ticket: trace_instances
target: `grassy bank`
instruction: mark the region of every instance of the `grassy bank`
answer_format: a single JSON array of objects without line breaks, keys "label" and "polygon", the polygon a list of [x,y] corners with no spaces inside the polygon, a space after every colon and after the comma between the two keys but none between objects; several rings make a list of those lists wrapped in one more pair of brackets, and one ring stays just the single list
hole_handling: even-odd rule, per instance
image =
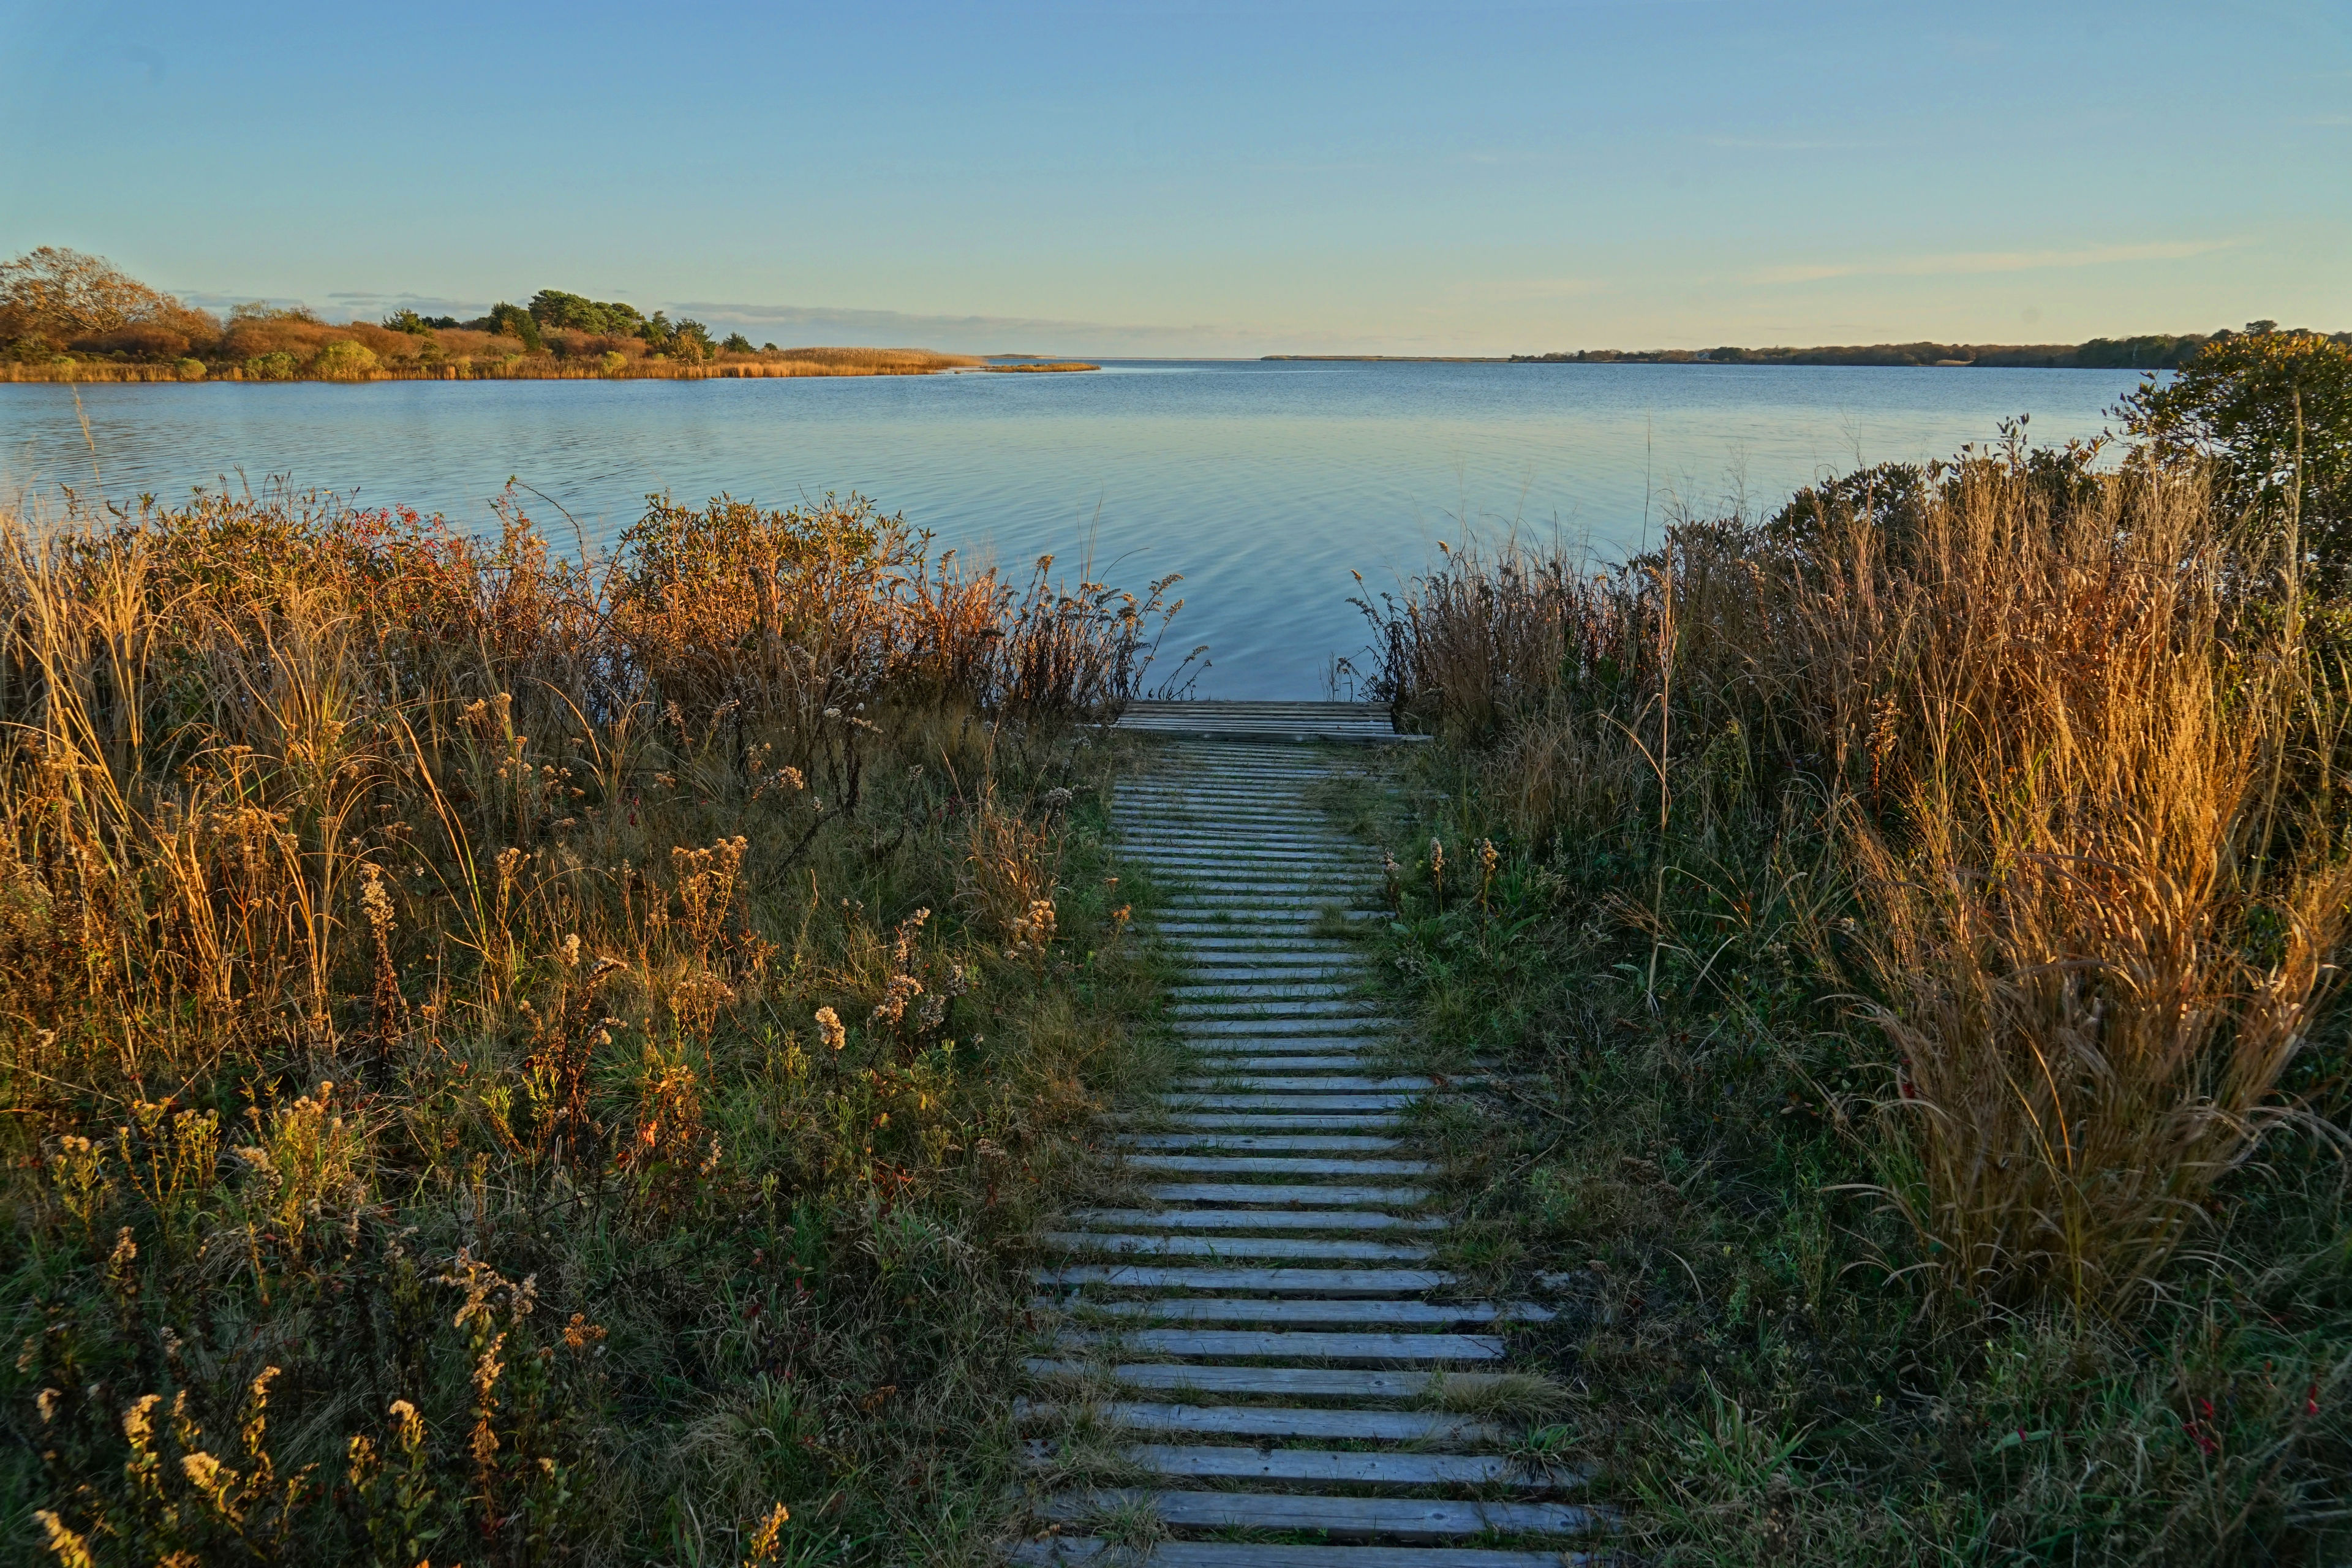
[{"label": "grassy bank", "polygon": [[[525,351],[517,343],[479,333],[463,334],[484,342],[443,342],[437,354],[368,352],[366,357],[331,349],[336,342],[363,346],[375,331],[357,323],[337,328],[321,325],[315,341],[298,351],[273,348],[240,360],[203,361],[188,357],[160,363],[61,353],[38,361],[0,363],[0,381],[17,383],[160,384],[163,383],[322,381],[347,383],[402,380],[699,380],[929,374],[958,369],[1095,369],[1095,365],[987,366],[976,358],[920,350],[812,349],[718,355],[707,361],[682,362],[667,356],[626,355],[612,351],[567,356]],[[392,336],[394,351],[409,347],[402,333]]]},{"label": "grassy bank", "polygon": [[1074,1165],[1074,1137],[1097,1093],[1145,1070],[1126,1027],[1156,987],[1127,936],[1129,895],[1102,873],[1099,793],[1115,760],[1076,722],[1117,706],[1140,679],[1162,608],[1093,585],[1018,587],[927,559],[923,540],[859,501],[785,513],[656,505],[609,560],[567,563],[518,515],[496,542],[454,537],[415,517],[282,498],[50,525],[0,520],[0,1136],[6,1147],[0,1539],[9,1560],[65,1562],[982,1563],[1012,1500],[1007,1394],[1024,1322],[1024,1237]]},{"label": "grassy bank", "polygon": [[1568,1310],[1519,1347],[1559,1385],[1541,1446],[1595,1464],[1600,1493],[1630,1504],[1643,1552],[1663,1563],[2327,1563],[2352,1550],[2352,1230],[2343,1147],[2352,1105],[2340,964],[2351,884],[2344,853],[2345,609],[2294,507],[2268,511],[2189,454],[2146,451],[2117,471],[2017,444],[1931,469],[1880,468],[1802,495],[1770,520],[1683,521],[1658,551],[1614,570],[1545,551],[1466,552],[1372,611],[1382,643],[1379,690],[1444,740],[1412,765],[1402,812],[1361,802],[1364,826],[1391,845],[1401,923],[1383,956],[1423,1024],[1422,1066],[1457,1073],[1482,1052],[1516,1075],[1473,1110],[1425,1123],[1459,1213],[1451,1259],[1484,1290],[1553,1291]]}]

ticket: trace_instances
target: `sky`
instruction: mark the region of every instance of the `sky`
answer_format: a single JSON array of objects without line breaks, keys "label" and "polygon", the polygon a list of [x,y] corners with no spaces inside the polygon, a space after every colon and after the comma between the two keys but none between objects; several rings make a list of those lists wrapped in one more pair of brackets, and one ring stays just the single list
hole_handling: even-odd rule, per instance
[{"label": "sky", "polygon": [[304,301],[334,320],[413,307],[466,314],[550,287],[688,315],[768,342],[918,344],[959,351],[1104,354],[1462,353],[1911,341],[2049,342],[2278,321],[2352,329],[2352,3],[1802,5],[1695,0],[1517,5],[1093,3],[1082,5],[504,3],[306,5],[211,0],[0,0],[0,253],[51,243],[90,251],[194,302]]}]

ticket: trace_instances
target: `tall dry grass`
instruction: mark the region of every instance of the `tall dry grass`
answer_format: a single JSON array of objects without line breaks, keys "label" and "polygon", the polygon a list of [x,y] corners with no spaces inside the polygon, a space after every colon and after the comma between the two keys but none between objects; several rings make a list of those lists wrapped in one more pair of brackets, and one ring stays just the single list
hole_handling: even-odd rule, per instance
[{"label": "tall dry grass", "polygon": [[858,500],[795,511],[661,502],[610,558],[567,560],[520,514],[489,541],[421,518],[282,494],[49,523],[0,516],[0,1082],[10,1226],[0,1260],[12,1370],[0,1369],[6,1529],[66,1561],[425,1555],[516,1563],[670,1553],[734,1560],[762,1520],[803,1556],[880,1539],[909,1560],[975,1554],[1002,1504],[986,1443],[1018,1345],[1019,1280],[1001,1265],[1091,1106],[1078,1064],[1106,1062],[1118,999],[1146,989],[1074,857],[1072,790],[1089,780],[1070,722],[1109,715],[1141,682],[1168,605],[1038,574],[1027,589],[931,556],[926,540]]},{"label": "tall dry grass", "polygon": [[2123,1312],[2155,1290],[2210,1214],[2217,1187],[2294,1108],[2277,1092],[2325,1002],[2352,880],[2335,846],[2325,784],[2332,712],[2273,563],[2235,554],[2194,467],[2140,464],[2100,473],[2084,452],[2032,453],[2014,446],[1926,474],[1891,469],[1810,495],[1769,522],[1684,521],[1654,554],[1601,573],[1555,551],[1462,552],[1402,598],[1368,607],[1380,639],[1376,688],[1409,720],[1485,742],[1488,781],[1528,838],[1657,845],[1659,875],[1719,876],[1721,862],[1806,824],[1828,879],[1859,904],[1854,920],[1808,933],[1821,961],[1868,992],[1856,1053],[1885,1061],[1892,1080],[1874,1118],[1885,1194],[1914,1233],[1911,1269],[1967,1299]]}]

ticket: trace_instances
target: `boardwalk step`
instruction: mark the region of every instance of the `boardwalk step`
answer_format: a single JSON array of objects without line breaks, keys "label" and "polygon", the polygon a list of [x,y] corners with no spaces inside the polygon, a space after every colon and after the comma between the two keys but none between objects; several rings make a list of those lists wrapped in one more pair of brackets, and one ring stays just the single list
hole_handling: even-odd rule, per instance
[{"label": "boardwalk step", "polygon": [[1579,1504],[1375,1498],[1254,1492],[1120,1490],[1064,1494],[1048,1500],[1043,1510],[1047,1518],[1078,1520],[1117,1508],[1148,1504],[1164,1525],[1181,1530],[1319,1531],[1339,1540],[1435,1542],[1495,1532],[1580,1536],[1606,1527],[1601,1515]]},{"label": "boardwalk step", "polygon": [[1327,1298],[1416,1296],[1454,1284],[1455,1277],[1447,1271],[1419,1269],[1253,1268],[1112,1264],[1069,1264],[1035,1271],[1035,1283],[1054,1287],[1085,1286],[1226,1292],[1242,1291]]},{"label": "boardwalk step", "polygon": [[1115,1114],[1114,1121],[1143,1131],[1193,1128],[1236,1119],[1273,1119],[1268,1130],[1310,1131],[1319,1127],[1353,1133],[1394,1132],[1400,1117],[1416,1104],[1421,1097],[1314,1093],[1311,1084],[1300,1092],[1281,1094],[1219,1093],[1213,1090],[1189,1090],[1171,1098],[1159,1110]]},{"label": "boardwalk step", "polygon": [[1195,1080],[1213,1079],[1222,1083],[1224,1074],[1290,1076],[1358,1072],[1374,1061],[1373,1050],[1343,1053],[1307,1050],[1289,1055],[1261,1053],[1258,1042],[1251,1042],[1240,1048],[1226,1050],[1195,1046]]},{"label": "boardwalk step", "polygon": [[1579,1568],[1598,1560],[1590,1554],[1464,1548],[1414,1548],[1240,1543],[1222,1542],[1168,1541],[1157,1543],[1146,1558],[1123,1546],[1087,1537],[1056,1536],[1012,1547],[1008,1560],[1021,1568],[1049,1568],[1062,1564],[1087,1564],[1095,1568]]},{"label": "boardwalk step", "polygon": [[1506,1353],[1502,1341],[1495,1336],[1430,1331],[1398,1333],[1276,1330],[1266,1331],[1140,1328],[1122,1331],[1066,1331],[1055,1336],[1051,1347],[1059,1352],[1085,1351],[1112,1343],[1123,1353],[1189,1358],[1221,1357],[1265,1359],[1286,1357],[1324,1362],[1431,1363],[1475,1363],[1497,1360]]},{"label": "boardwalk step", "polygon": [[1398,1148],[1396,1141],[1391,1137],[1351,1134],[1235,1134],[1174,1132],[1128,1134],[1119,1140],[1121,1147],[1136,1150],[1189,1149],[1242,1153],[1306,1154],[1341,1152],[1387,1152]]},{"label": "boardwalk step", "polygon": [[1448,1223],[1440,1216],[1400,1216],[1360,1209],[1274,1210],[1201,1209],[1141,1210],[1077,1210],[1067,1218],[1083,1226],[1118,1229],[1286,1229],[1418,1231],[1442,1229]]},{"label": "boardwalk step", "polygon": [[[1577,1478],[1532,1472],[1505,1456],[1395,1452],[1366,1452],[1247,1447],[1133,1444],[1119,1448],[1120,1458],[1157,1475],[1218,1480],[1289,1480],[1325,1484],[1419,1487],[1460,1486],[1552,1492],[1575,1484]],[[1026,1445],[1028,1463],[1043,1468],[1056,1462],[1053,1444],[1033,1439]]]},{"label": "boardwalk step", "polygon": [[1360,1325],[1443,1327],[1458,1324],[1549,1321],[1554,1314],[1534,1303],[1433,1302],[1413,1300],[1270,1300],[1242,1298],[1196,1297],[1065,1302],[1044,1297],[1031,1303],[1034,1311],[1074,1310],[1083,1314],[1168,1321],[1267,1323],[1286,1325]]},{"label": "boardwalk step", "polygon": [[[1100,1366],[1086,1362],[1037,1357],[1024,1363],[1034,1376],[1084,1378],[1099,1374],[1120,1385],[1165,1391],[1182,1390],[1212,1394],[1253,1394],[1370,1399],[1406,1402],[1422,1399],[1431,1388],[1432,1373],[1415,1369],[1397,1370],[1224,1365],[1154,1362]],[[1448,1387],[1474,1384],[1488,1374],[1449,1372],[1444,1377]]]},{"label": "boardwalk step", "polygon": [[1396,1128],[1395,1110],[1317,1110],[1311,1105],[1251,1111],[1209,1111],[1154,1117],[1150,1125],[1160,1131],[1219,1131],[1239,1133],[1269,1133],[1310,1129],[1319,1131],[1391,1135]]},{"label": "boardwalk step", "polygon": [[1412,1098],[1464,1080],[1452,1079],[1444,1084],[1427,1077],[1407,1076],[1379,1078],[1337,1074],[1308,1078],[1293,1075],[1257,1075],[1236,1072],[1181,1081],[1171,1093],[1183,1094],[1189,1082],[1213,1083],[1225,1091],[1249,1090],[1263,1094],[1316,1093],[1370,1093],[1396,1095],[1409,1102]]},{"label": "boardwalk step", "polygon": [[1356,1240],[1268,1237],[1164,1235],[1056,1230],[1041,1237],[1046,1244],[1067,1251],[1108,1253],[1124,1257],[1230,1258],[1307,1259],[1360,1262],[1409,1262],[1425,1259],[1430,1254],[1426,1247]]},{"label": "boardwalk step", "polygon": [[1010,1550],[1008,1561],[1024,1568],[1049,1568],[1061,1564],[1087,1564],[1095,1568],[1560,1568],[1570,1564],[1577,1568],[1598,1560],[1589,1554],[1463,1548],[1400,1548],[1371,1546],[1328,1546],[1172,1541],[1159,1542],[1146,1558],[1123,1546],[1087,1537],[1055,1536],[1043,1541],[1022,1542]]},{"label": "boardwalk step", "polygon": [[1131,1168],[1210,1175],[1258,1174],[1304,1178],[1320,1175],[1341,1176],[1420,1176],[1431,1173],[1429,1162],[1414,1160],[1345,1160],[1266,1156],[1167,1153],[1145,1151],[1129,1154],[1126,1163]]},{"label": "boardwalk step", "polygon": [[1386,1186],[1293,1185],[1202,1183],[1158,1184],[1144,1188],[1144,1196],[1163,1204],[1193,1203],[1218,1205],[1309,1205],[1411,1207],[1427,1200],[1429,1193],[1423,1188]]},{"label": "boardwalk step", "polygon": [[1390,1037],[1393,1031],[1393,1022],[1371,1015],[1357,1019],[1305,1019],[1277,1026],[1273,1020],[1236,1021],[1215,1020],[1177,1021],[1176,1035],[1187,1040],[1210,1040],[1238,1037],[1247,1039],[1254,1048],[1269,1048],[1276,1037],[1287,1037],[1320,1045],[1348,1045],[1370,1039]]},{"label": "boardwalk step", "polygon": [[1203,1405],[1115,1401],[1093,1405],[1062,1406],[1042,1401],[1016,1401],[1014,1416],[1024,1423],[1048,1417],[1057,1412],[1085,1412],[1098,1425],[1142,1432],[1197,1432],[1204,1435],[1318,1438],[1372,1442],[1419,1442],[1471,1446],[1502,1442],[1505,1433],[1492,1423],[1440,1411],[1328,1408],[1269,1405]]}]

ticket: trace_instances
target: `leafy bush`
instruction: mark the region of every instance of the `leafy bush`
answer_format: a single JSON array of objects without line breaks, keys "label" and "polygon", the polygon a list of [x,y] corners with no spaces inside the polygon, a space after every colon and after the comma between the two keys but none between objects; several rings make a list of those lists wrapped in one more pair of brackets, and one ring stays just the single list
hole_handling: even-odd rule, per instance
[{"label": "leafy bush", "polygon": [[2192,454],[2210,461],[2221,507],[2251,524],[2279,551],[2263,566],[2315,566],[2332,593],[2352,586],[2352,342],[2259,322],[2242,334],[2218,334],[2168,381],[2151,377],[2121,408],[2129,430],[2163,454]]},{"label": "leafy bush", "polygon": [[310,374],[321,379],[335,380],[367,379],[378,369],[379,362],[374,353],[360,342],[345,339],[329,342],[320,349],[310,363]]}]

